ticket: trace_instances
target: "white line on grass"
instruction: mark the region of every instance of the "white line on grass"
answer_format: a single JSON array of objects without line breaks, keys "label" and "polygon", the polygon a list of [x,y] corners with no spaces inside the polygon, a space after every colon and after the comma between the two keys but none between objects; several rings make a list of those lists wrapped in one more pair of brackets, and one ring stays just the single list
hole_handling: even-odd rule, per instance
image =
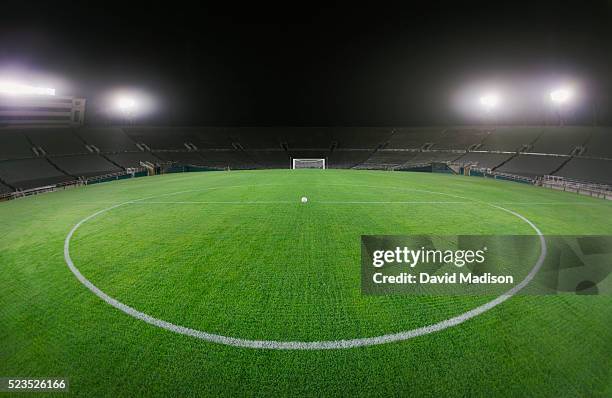
[{"label": "white line on grass", "polygon": [[[98,211],[79,221],[70,231],[66,237],[64,244],[64,258],[69,268],[79,281],[100,298],[110,305],[131,316],[158,327],[177,333],[198,338],[207,341],[231,346],[260,349],[299,350],[341,349],[375,345],[402,341],[436,332],[458,325],[487,311],[506,301],[517,293],[530,283],[542,266],[547,253],[547,245],[542,233],[537,226],[521,214],[497,205],[474,201],[474,203],[485,204],[509,213],[526,222],[536,233],[539,237],[541,248],[540,256],[527,276],[518,284],[493,300],[457,316],[426,326],[401,332],[371,337],[339,340],[317,341],[294,341],[254,340],[237,338],[215,334],[178,325],[156,318],[135,309],[119,301],[105,293],[82,275],[72,260],[70,254],[70,241],[75,232],[86,222],[104,213],[125,205],[137,203],[153,203],[143,201],[157,197],[169,196],[196,191],[192,190],[173,193],[133,200],[121,203]],[[468,199],[450,194],[427,191],[431,193],[452,196],[463,199]],[[381,203],[379,202],[365,202],[369,203]]]}]

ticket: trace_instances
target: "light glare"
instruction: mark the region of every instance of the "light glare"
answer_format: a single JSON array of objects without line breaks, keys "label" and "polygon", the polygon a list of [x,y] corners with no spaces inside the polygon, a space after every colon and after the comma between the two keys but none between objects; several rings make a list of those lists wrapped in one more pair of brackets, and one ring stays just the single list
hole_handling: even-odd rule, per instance
[{"label": "light glare", "polygon": [[120,110],[125,111],[130,111],[136,108],[136,101],[132,98],[126,97],[122,97],[117,100],[117,105]]},{"label": "light glare", "polygon": [[571,97],[571,91],[568,89],[565,88],[561,89],[554,90],[550,93],[550,97],[553,102],[558,103],[563,103],[568,101]]},{"label": "light glare", "polygon": [[488,94],[481,97],[480,98],[480,103],[488,110],[490,110],[494,108],[498,105],[499,101],[499,97],[495,94]]},{"label": "light glare", "polygon": [[51,88],[39,87],[32,86],[25,84],[14,82],[4,81],[0,81],[0,93],[11,95],[44,95],[55,96],[55,89]]}]

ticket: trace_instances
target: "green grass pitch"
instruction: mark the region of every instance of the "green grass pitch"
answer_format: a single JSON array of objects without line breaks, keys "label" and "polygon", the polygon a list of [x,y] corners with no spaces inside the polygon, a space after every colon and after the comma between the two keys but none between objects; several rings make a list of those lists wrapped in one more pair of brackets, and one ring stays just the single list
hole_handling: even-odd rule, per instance
[{"label": "green grass pitch", "polygon": [[[339,170],[276,170],[176,174],[101,184],[0,203],[0,377],[69,377],[71,393],[86,396],[136,396],[145,393],[167,396],[214,395],[289,395],[544,396],[612,396],[612,296],[517,296],[465,323],[439,332],[395,343],[349,349],[309,351],[248,349],[212,343],[152,326],[108,305],[79,282],[64,263],[64,238],[76,223],[95,212],[123,202],[142,199],[105,212],[81,225],[71,240],[70,255],[82,274],[108,295],[144,313],[171,323],[220,335],[255,340],[302,341],[354,339],[404,331],[444,320],[488,301],[487,297],[362,296],[360,290],[360,234],[534,234],[533,229],[516,217],[485,204],[494,203],[524,215],[546,234],[612,234],[612,202],[508,182],[437,174]],[[308,197],[308,204],[299,203],[302,196]]]}]

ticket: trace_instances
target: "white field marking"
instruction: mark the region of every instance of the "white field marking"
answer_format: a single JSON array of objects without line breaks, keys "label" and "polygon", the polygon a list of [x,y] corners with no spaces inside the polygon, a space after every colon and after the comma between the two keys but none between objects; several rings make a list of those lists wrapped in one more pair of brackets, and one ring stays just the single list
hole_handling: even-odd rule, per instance
[{"label": "white field marking", "polygon": [[[73,262],[70,255],[70,240],[79,227],[88,221],[104,213],[125,205],[144,201],[155,197],[148,197],[120,203],[98,211],[81,220],[72,228],[66,237],[64,244],[64,258],[69,268],[79,281],[100,298],[110,305],[131,316],[158,327],[177,333],[201,339],[207,341],[231,346],[258,349],[299,350],[344,349],[402,341],[440,331],[458,325],[487,311],[506,301],[526,286],[535,276],[542,266],[547,253],[547,246],[543,234],[536,225],[520,214],[497,205],[477,201],[473,203],[481,203],[499,209],[515,216],[527,223],[536,233],[539,237],[541,249],[540,255],[534,266],[526,277],[518,284],[493,300],[454,317],[426,326],[401,332],[371,337],[339,340],[317,341],[294,341],[254,340],[230,337],[206,332],[174,324],[151,316],[135,309],[113,298],[105,293],[83,276]],[[197,190],[190,190],[155,196],[156,197],[176,195]],[[451,194],[428,191],[432,193],[462,198]]]}]

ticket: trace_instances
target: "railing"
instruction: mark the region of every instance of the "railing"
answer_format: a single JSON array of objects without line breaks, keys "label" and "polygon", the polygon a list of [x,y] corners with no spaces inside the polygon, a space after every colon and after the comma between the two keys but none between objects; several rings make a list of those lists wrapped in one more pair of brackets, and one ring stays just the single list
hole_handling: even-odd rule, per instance
[{"label": "railing", "polygon": [[612,200],[612,186],[604,184],[600,184],[588,182],[556,176],[545,175],[535,183],[538,185],[547,188],[569,192],[610,200]]},{"label": "railing", "polygon": [[82,177],[75,180],[54,184],[18,191],[0,195],[0,201],[20,198],[55,191],[68,189],[84,185],[87,185],[116,180],[145,176],[144,169],[138,168],[133,168],[126,171],[112,173],[89,177]]}]

